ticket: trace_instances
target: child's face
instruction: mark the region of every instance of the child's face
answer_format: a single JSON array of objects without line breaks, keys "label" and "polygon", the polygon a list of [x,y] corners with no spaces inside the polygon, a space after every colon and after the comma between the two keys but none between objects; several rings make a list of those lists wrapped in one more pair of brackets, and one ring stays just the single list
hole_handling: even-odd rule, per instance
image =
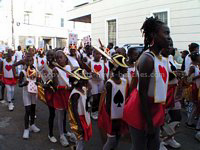
[{"label": "child's face", "polygon": [[56,52],[56,61],[60,66],[64,67],[67,63],[67,58],[63,52]]},{"label": "child's face", "polygon": [[12,49],[11,51],[9,48],[6,56],[6,58],[11,59],[13,55]]},{"label": "child's face", "polygon": [[33,66],[34,61],[33,57],[29,56],[27,56],[26,59],[26,65],[29,66]]},{"label": "child's face", "polygon": [[55,53],[51,50],[49,52],[48,50],[47,57],[47,61],[52,62],[53,62],[55,57]]},{"label": "child's face", "polygon": [[99,52],[95,50],[94,49],[93,55],[94,59],[98,61],[100,61],[100,60],[102,56],[103,55]]}]

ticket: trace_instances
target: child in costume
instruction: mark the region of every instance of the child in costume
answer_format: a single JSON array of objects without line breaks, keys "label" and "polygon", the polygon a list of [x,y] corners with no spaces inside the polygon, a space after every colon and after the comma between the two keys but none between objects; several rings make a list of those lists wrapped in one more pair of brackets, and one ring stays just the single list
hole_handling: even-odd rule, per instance
[{"label": "child in costume", "polygon": [[79,64],[77,57],[78,58],[77,52],[77,48],[75,44],[71,44],[69,48],[70,52],[69,56],[68,54],[67,56],[69,65],[71,66],[71,69],[73,69],[81,66]]},{"label": "child in costume", "polygon": [[120,136],[128,130],[129,129],[125,130],[127,126],[126,125],[122,119],[123,117],[124,107],[126,98],[127,90],[127,80],[121,77],[121,75],[127,72],[127,69],[126,60],[124,56],[118,54],[114,54],[112,58],[114,65],[112,63],[110,66],[111,71],[112,70],[113,74],[110,79],[106,82],[105,87],[105,93],[102,94],[101,101],[99,107],[99,115],[98,124],[99,128],[102,128],[107,134],[107,140],[104,146],[103,145],[103,150],[107,150],[114,149],[116,148],[119,142]]},{"label": "child in costume", "polygon": [[16,79],[14,74],[16,73],[14,71],[13,73],[12,66],[14,62],[12,59],[12,50],[10,49],[8,49],[6,54],[5,55],[5,59],[3,59],[3,60],[0,64],[1,69],[0,69],[3,74],[3,82],[5,85],[7,93],[7,100],[9,104],[8,103],[8,108],[11,112],[14,108],[13,100],[14,96],[14,92],[15,86],[17,82],[17,79]]},{"label": "child in costume", "polygon": [[93,51],[93,55],[94,59],[89,63],[89,67],[91,68],[92,76],[90,80],[89,79],[89,83],[91,87],[91,91],[90,91],[92,98],[92,110],[91,117],[95,120],[99,119],[98,118],[98,109],[100,100],[100,96],[103,90],[104,86],[105,75],[104,68],[104,61],[101,60],[102,56],[102,54],[95,49]]},{"label": "child in costume", "polygon": [[[23,101],[25,109],[25,113],[24,120],[25,127],[23,135],[24,140],[29,138],[29,131],[32,131],[36,133],[40,131],[40,129],[35,126],[34,122],[35,116],[35,112],[37,96],[37,90],[36,81],[37,75],[36,70],[33,66],[33,58],[31,57],[26,56],[25,60],[26,64],[26,69],[21,71],[19,78],[19,87],[23,87]],[[29,123],[29,117],[30,119],[30,123]],[[30,126],[29,128],[29,124],[30,124]]]},{"label": "child in costume", "polygon": [[[58,124],[60,135],[60,142],[62,146],[67,146],[70,144],[64,135],[64,130],[63,121],[66,116],[66,114],[65,114],[68,109],[68,102],[70,94],[71,88],[71,86],[69,82],[69,73],[71,72],[71,68],[68,64],[68,60],[66,56],[62,50],[57,50],[55,56],[57,64],[53,70],[53,83],[56,88],[57,86],[57,89],[53,97],[53,105],[56,110],[57,110],[58,114]],[[68,73],[65,72],[67,71]],[[63,71],[64,70],[66,71]]]},{"label": "child in costume", "polygon": [[47,61],[46,58],[44,51],[44,49],[39,49],[38,54],[39,55],[35,57],[36,65],[37,63],[37,68],[38,68],[44,65],[46,62]]},{"label": "child in costume", "polygon": [[69,102],[69,107],[68,109],[69,113],[68,113],[70,124],[71,129],[75,134],[77,138],[76,150],[83,150],[84,148],[84,142],[89,140],[91,138],[92,134],[92,124],[90,119],[90,115],[88,111],[87,110],[87,101],[86,103],[87,97],[87,90],[86,86],[89,79],[85,74],[84,70],[80,69],[82,68],[76,68],[72,73],[77,77],[71,77],[70,80],[74,88],[71,93],[70,95]]}]

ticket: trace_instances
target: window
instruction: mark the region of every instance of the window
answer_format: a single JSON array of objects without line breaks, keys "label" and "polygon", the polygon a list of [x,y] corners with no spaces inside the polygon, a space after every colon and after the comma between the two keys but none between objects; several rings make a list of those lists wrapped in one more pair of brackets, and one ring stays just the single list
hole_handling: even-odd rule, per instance
[{"label": "window", "polygon": [[64,18],[61,18],[61,27],[64,27]]},{"label": "window", "polygon": [[162,11],[164,12],[156,12],[152,14],[156,17],[158,17],[158,19],[159,19],[163,22],[168,25],[169,24],[168,19],[168,12],[166,11]]},{"label": "window", "polygon": [[28,14],[24,14],[24,24],[29,24],[30,23],[29,20],[30,22],[29,18],[30,20],[30,15]]},{"label": "window", "polygon": [[112,19],[114,20],[108,20],[107,23],[107,28],[108,26],[107,30],[108,32],[107,31],[108,34],[108,38],[107,36],[108,42],[109,43],[114,43],[112,44],[116,45],[116,35],[117,37],[116,32],[117,28],[116,23],[116,19]]},{"label": "window", "polygon": [[46,26],[50,26],[50,17],[51,16],[47,15],[45,17],[45,24]]}]

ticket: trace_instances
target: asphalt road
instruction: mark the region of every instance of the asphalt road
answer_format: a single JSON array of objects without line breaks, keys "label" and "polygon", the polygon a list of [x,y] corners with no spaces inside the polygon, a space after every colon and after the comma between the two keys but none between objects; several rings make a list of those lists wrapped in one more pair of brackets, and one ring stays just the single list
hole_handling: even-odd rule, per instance
[{"label": "asphalt road", "polygon": [[[37,108],[36,113],[37,117],[36,121],[36,125],[41,129],[41,133],[31,133],[29,140],[23,140],[22,136],[24,128],[24,124],[23,120],[24,114],[24,109],[22,99],[22,89],[16,87],[15,94],[15,100],[14,102],[15,106],[14,111],[10,112],[6,106],[0,103],[0,150],[63,150],[61,149],[71,150],[71,147],[66,148],[62,147],[59,142],[55,143],[51,143],[47,138],[48,132],[48,109],[46,105],[39,101],[37,103]],[[184,120],[178,133],[175,138],[182,144],[181,150],[200,150],[200,142],[195,140],[194,136],[196,132],[193,130],[191,130],[184,127]],[[91,140],[86,144],[86,150],[102,150],[102,143],[99,130],[97,126],[97,122],[92,120],[93,130],[93,136]],[[125,140],[121,140],[117,150],[130,150],[131,144]],[[54,126],[54,134],[57,139],[59,139],[59,136],[57,123],[57,119],[55,119]],[[69,130],[69,124],[67,128]]]}]

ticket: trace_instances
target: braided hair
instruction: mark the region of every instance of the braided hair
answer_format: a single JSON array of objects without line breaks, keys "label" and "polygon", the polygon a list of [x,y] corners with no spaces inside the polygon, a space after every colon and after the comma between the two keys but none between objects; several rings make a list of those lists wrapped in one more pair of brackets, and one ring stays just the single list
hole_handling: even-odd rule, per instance
[{"label": "braided hair", "polygon": [[158,32],[159,28],[163,25],[165,24],[161,21],[156,17],[157,18],[151,17],[147,18],[146,19],[141,28],[142,29],[140,29],[144,37],[144,50],[146,50],[150,48],[150,45],[153,39],[153,34]]}]

